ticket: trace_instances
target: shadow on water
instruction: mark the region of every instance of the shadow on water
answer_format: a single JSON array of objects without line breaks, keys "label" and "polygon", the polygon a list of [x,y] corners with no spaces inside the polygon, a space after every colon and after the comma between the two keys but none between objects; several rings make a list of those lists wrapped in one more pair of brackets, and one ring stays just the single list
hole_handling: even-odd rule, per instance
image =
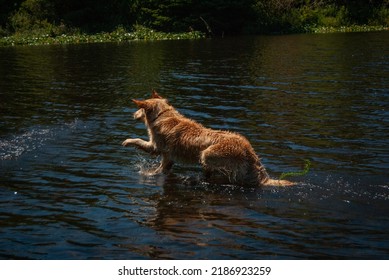
[{"label": "shadow on water", "polygon": [[[359,34],[305,35],[238,38],[219,40],[66,46],[0,48],[0,235],[0,258],[45,259],[143,259],[155,258],[178,259],[348,259],[386,259],[389,254],[387,235],[389,228],[388,126],[388,33],[383,33]],[[156,164],[158,159],[119,145],[126,137],[146,137],[145,127],[131,118],[135,109],[131,103],[131,98],[145,98],[154,87],[184,114],[212,128],[232,130],[244,134],[252,143],[273,178],[284,172],[302,170],[305,158],[312,161],[311,171],[305,176],[292,178],[301,183],[291,188],[271,188],[255,189],[213,184],[204,181],[199,166],[176,165],[168,176],[142,176],[140,171]]]}]

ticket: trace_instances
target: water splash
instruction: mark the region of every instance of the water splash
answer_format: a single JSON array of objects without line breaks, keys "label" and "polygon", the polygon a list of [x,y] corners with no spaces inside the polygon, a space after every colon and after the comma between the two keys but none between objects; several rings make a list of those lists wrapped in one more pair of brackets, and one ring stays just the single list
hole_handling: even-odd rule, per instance
[{"label": "water splash", "polygon": [[58,127],[42,127],[40,126],[34,127],[23,133],[14,135],[6,139],[0,139],[0,160],[14,160],[18,159],[21,155],[27,152],[31,152],[35,150],[39,149],[45,145],[45,143],[55,138],[61,131],[68,130],[73,130],[77,128],[78,124],[78,119],[74,119],[72,122],[66,123]]},{"label": "water splash", "polygon": [[147,158],[139,154],[137,154],[136,157],[136,159],[134,164],[139,174],[146,176],[152,176],[153,174],[153,170],[155,170],[159,165],[160,159],[159,157],[155,158]]}]

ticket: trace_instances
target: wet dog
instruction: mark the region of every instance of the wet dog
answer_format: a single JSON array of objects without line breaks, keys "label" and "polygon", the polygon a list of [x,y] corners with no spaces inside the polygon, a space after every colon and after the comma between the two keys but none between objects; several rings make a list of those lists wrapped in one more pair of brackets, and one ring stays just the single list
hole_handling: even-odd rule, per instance
[{"label": "wet dog", "polygon": [[158,168],[152,171],[150,174],[168,173],[175,162],[190,163],[200,163],[204,169],[206,177],[209,178],[215,174],[224,178],[227,183],[235,184],[245,186],[290,186],[295,183],[285,180],[277,180],[271,179],[265,169],[250,143],[245,137],[237,133],[226,131],[209,129],[191,119],[185,117],[180,113],[155,91],[153,91],[150,99],[144,100],[133,100],[139,109],[134,114],[134,119],[144,121],[148,131],[149,141],[145,141],[139,138],[133,139],[127,139],[121,144],[124,146],[134,146],[142,150],[151,154],[160,155],[162,160]]}]

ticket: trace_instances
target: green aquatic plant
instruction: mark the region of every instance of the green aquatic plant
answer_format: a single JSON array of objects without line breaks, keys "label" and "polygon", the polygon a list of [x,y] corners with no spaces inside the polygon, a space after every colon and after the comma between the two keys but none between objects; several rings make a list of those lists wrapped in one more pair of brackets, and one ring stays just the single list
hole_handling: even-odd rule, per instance
[{"label": "green aquatic plant", "polygon": [[358,32],[362,32],[383,31],[387,31],[389,27],[381,25],[379,26],[365,25],[351,25],[347,26],[341,26],[337,27],[329,26],[309,27],[306,32],[315,33],[343,33]]},{"label": "green aquatic plant", "polygon": [[139,25],[135,25],[134,30],[128,31],[120,26],[115,30],[111,32],[103,32],[95,34],[90,34],[80,33],[56,35],[43,33],[44,34],[16,34],[11,36],[0,38],[0,46],[31,45],[60,45],[71,44],[92,43],[115,42],[124,42],[142,40],[146,41],[163,40],[187,40],[205,38],[204,34],[198,31],[194,31],[179,33],[169,33],[161,32]]},{"label": "green aquatic plant", "polygon": [[309,171],[311,165],[311,161],[308,159],[304,159],[305,163],[304,170],[299,172],[285,172],[281,174],[279,179],[282,180],[286,178],[287,177],[302,176],[306,175]]}]

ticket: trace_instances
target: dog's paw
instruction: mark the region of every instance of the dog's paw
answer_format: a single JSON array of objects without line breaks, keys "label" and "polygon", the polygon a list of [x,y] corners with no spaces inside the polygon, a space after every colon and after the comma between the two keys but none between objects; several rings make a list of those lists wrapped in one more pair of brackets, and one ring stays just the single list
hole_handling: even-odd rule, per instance
[{"label": "dog's paw", "polygon": [[133,143],[133,139],[126,139],[126,140],[122,142],[122,146],[124,146],[124,147],[129,145]]}]

